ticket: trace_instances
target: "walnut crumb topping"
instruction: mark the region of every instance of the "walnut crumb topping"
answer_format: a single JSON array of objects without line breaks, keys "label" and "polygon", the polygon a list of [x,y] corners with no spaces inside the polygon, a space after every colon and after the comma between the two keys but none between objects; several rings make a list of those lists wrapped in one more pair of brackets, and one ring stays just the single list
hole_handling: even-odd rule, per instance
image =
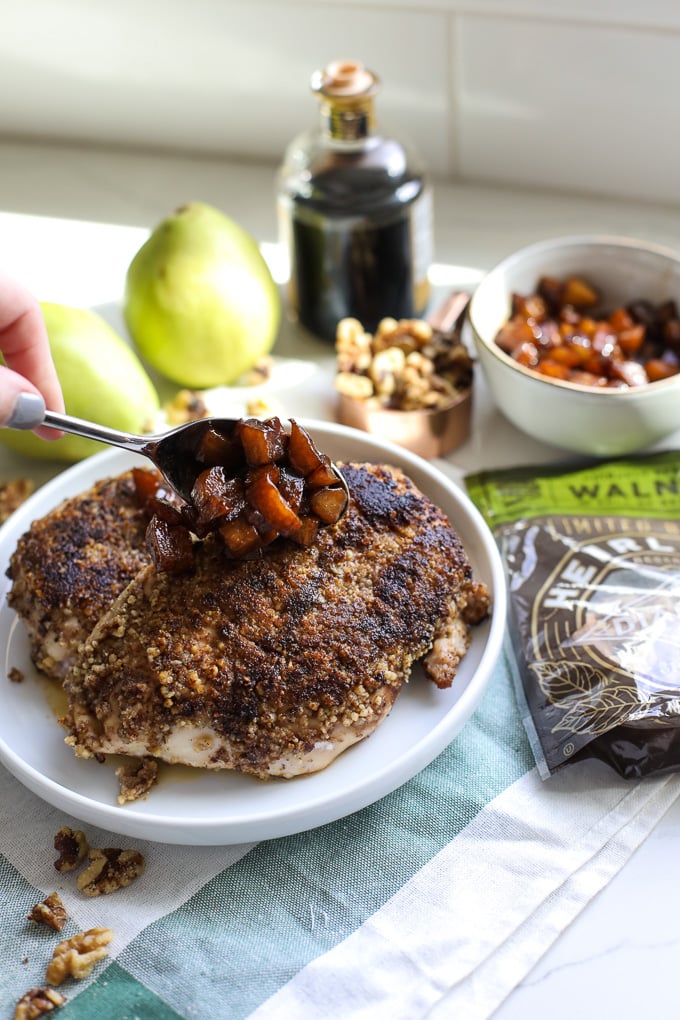
[{"label": "walnut crumb topping", "polygon": [[46,987],[36,987],[27,991],[17,1003],[14,1014],[14,1020],[34,1020],[65,1004],[67,1000],[63,994],[55,989]]},{"label": "walnut crumb topping", "polygon": [[76,886],[89,897],[108,894],[128,885],[143,872],[145,864],[144,856],[136,850],[125,850],[114,848],[89,850],[88,864],[78,877]]},{"label": "walnut crumb topping", "polygon": [[53,952],[53,957],[46,970],[46,982],[59,986],[68,976],[80,980],[90,975],[95,964],[108,955],[106,947],[114,937],[114,933],[108,928],[98,927],[77,934],[59,943]]},{"label": "walnut crumb topping", "polygon": [[29,920],[45,925],[56,931],[61,931],[66,923],[68,916],[60,897],[55,890],[45,898],[42,902],[35,904],[28,915]]},{"label": "walnut crumb topping", "polygon": [[116,801],[121,805],[138,800],[145,795],[157,780],[158,776],[158,762],[150,757],[139,759],[132,759],[114,770],[119,782],[119,793]]},{"label": "walnut crumb topping", "polygon": [[66,825],[58,830],[54,838],[54,846],[60,855],[54,866],[60,872],[72,871],[79,867],[86,857],[89,850],[89,845],[85,834],[80,830],[74,830]]}]

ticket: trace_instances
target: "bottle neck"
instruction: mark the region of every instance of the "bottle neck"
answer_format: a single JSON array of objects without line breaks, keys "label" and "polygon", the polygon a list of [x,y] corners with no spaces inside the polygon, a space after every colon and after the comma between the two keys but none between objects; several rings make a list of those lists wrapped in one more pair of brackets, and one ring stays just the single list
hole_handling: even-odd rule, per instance
[{"label": "bottle neck", "polygon": [[361,101],[356,101],[352,103],[340,103],[335,99],[324,97],[321,103],[321,132],[326,139],[333,142],[348,143],[362,142],[373,134],[375,129],[375,119],[374,106],[372,98],[365,98]]}]

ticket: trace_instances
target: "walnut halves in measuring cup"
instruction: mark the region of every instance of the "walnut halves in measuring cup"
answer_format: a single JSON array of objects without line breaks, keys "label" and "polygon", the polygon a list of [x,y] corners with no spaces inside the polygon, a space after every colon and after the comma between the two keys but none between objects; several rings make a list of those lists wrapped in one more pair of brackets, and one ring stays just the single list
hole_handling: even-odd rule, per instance
[{"label": "walnut halves in measuring cup", "polygon": [[336,345],[337,372],[334,385],[340,394],[356,400],[370,400],[373,405],[401,411],[439,408],[448,405],[470,386],[472,381],[472,359],[456,334],[445,334],[435,330],[427,321],[419,319],[396,319],[387,317],[380,321],[374,335],[368,334],[357,319],[347,318],[340,321],[337,328]]},{"label": "walnut halves in measuring cup", "polygon": [[372,336],[358,319],[349,318],[342,319],[337,326],[335,387],[338,393],[338,417],[343,424],[381,436],[425,458],[442,457],[462,444],[469,435],[471,420],[473,360],[460,338],[458,324],[468,296],[461,294],[452,295],[457,313],[454,319],[440,315],[441,323],[435,327],[431,322],[420,319],[382,318]]}]

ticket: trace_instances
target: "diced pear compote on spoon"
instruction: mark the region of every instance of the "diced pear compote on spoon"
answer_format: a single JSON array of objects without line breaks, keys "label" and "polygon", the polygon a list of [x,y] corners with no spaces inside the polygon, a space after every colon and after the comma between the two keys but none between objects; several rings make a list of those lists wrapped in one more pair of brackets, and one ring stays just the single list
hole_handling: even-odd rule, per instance
[{"label": "diced pear compote on spoon", "polygon": [[198,439],[196,448],[186,452],[202,466],[195,480],[189,502],[181,503],[158,475],[142,469],[135,469],[134,475],[138,498],[151,517],[147,533],[147,545],[155,566],[160,571],[181,573],[192,570],[194,543],[214,534],[224,545],[225,553],[232,558],[243,558],[259,554],[280,536],[306,547],[313,543],[320,528],[336,524],[345,513],[349,498],[345,481],[330,457],[319,451],[308,432],[291,418],[289,432],[277,416],[264,420],[249,418],[208,428]]}]

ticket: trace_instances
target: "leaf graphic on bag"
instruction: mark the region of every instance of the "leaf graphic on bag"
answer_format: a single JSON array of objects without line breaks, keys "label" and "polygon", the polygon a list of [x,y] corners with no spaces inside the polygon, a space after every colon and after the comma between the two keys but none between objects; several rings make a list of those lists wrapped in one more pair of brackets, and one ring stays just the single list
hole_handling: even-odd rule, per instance
[{"label": "leaf graphic on bag", "polygon": [[602,670],[579,662],[567,660],[561,660],[552,662],[536,662],[531,664],[531,670],[536,677],[539,686],[550,702],[556,704],[568,697],[590,695],[593,691],[605,688],[608,680],[607,675]]},{"label": "leaf graphic on bag", "polygon": [[551,732],[565,731],[571,733],[586,733],[594,735],[607,732],[627,720],[635,706],[630,694],[630,689],[626,687],[616,687],[600,691],[597,695],[581,699],[571,704],[560,721],[552,727]]}]

